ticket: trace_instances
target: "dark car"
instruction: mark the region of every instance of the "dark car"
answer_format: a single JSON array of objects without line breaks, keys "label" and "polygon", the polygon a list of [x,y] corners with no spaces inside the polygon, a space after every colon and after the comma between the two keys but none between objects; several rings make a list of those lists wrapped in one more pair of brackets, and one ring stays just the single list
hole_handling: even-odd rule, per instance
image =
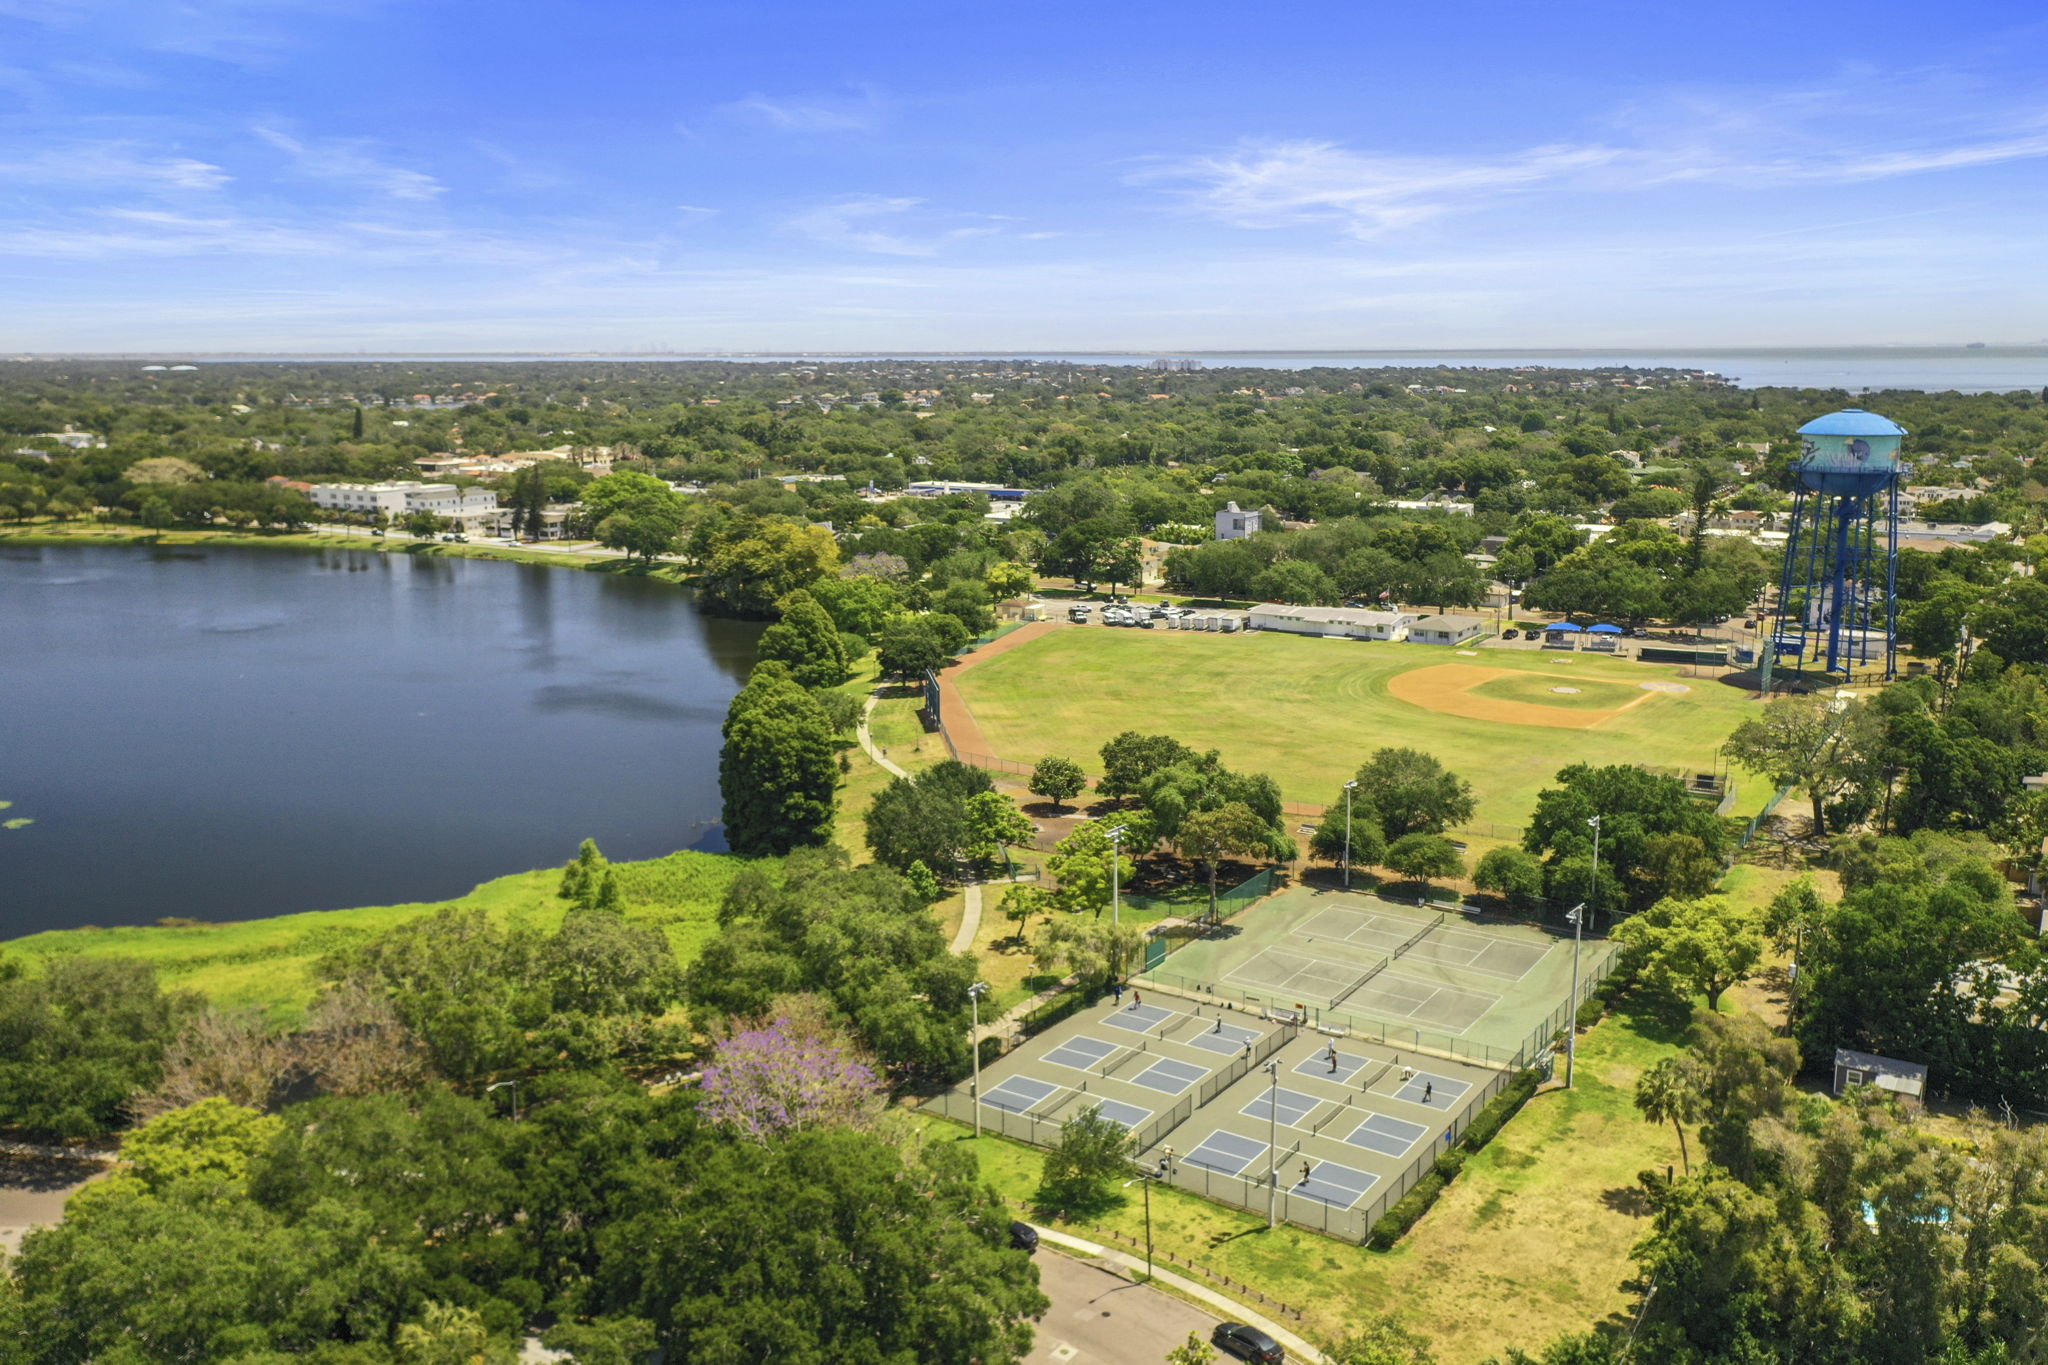
[{"label": "dark car", "polygon": [[1036,1228],[1024,1221],[1013,1221],[1009,1228],[1011,1248],[1023,1251],[1028,1254],[1035,1253],[1039,1245],[1039,1234]]},{"label": "dark car", "polygon": [[1519,635],[1519,631],[1514,628],[1507,628],[1502,631],[1502,638],[1509,640],[1516,639]]},{"label": "dark car", "polygon": [[1248,1325],[1226,1322],[1218,1325],[1212,1336],[1213,1343],[1228,1355],[1260,1365],[1284,1365],[1285,1357],[1278,1343],[1265,1333]]}]

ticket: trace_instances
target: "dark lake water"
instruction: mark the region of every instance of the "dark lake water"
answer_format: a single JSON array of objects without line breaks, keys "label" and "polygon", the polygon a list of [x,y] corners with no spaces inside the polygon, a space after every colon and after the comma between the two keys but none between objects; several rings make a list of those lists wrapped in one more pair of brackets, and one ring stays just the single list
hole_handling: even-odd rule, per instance
[{"label": "dark lake water", "polygon": [[0,549],[0,799],[33,824],[0,831],[0,939],[54,927],[147,923],[168,915],[215,919],[450,897],[492,876],[567,860],[589,835],[613,858],[645,858],[681,848],[722,849],[716,765],[723,712],[751,664],[759,626],[700,616],[687,592],[665,583],[559,568],[354,551],[71,547]]}]

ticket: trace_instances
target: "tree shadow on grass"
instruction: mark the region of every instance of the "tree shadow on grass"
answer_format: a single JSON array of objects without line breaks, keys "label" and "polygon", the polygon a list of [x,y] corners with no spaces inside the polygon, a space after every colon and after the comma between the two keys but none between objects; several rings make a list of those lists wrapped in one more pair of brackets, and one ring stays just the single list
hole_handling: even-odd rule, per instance
[{"label": "tree shadow on grass", "polygon": [[1609,1009],[1617,1019],[1624,1020],[1634,1032],[1651,1042],[1676,1047],[1688,1042],[1692,1031],[1693,1009],[1691,1002],[1658,992],[1637,988],[1614,1000]]},{"label": "tree shadow on grass", "polygon": [[1652,1204],[1647,1194],[1640,1185],[1615,1186],[1601,1192],[1600,1199],[1607,1208],[1632,1218],[1647,1217],[1652,1210]]}]

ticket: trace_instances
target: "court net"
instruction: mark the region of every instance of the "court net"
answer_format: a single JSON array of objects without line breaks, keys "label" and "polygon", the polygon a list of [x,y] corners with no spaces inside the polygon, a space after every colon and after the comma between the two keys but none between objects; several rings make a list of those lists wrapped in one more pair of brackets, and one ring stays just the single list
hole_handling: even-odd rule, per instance
[{"label": "court net", "polygon": [[1389,955],[1372,968],[1359,980],[1330,1002],[1330,1007],[1335,1008],[1353,995],[1394,962],[1412,951],[1419,943],[1448,922],[1448,915],[1440,912],[1438,918],[1426,924]]},{"label": "court net", "polygon": [[1141,1042],[1136,1046],[1125,1051],[1123,1055],[1109,1057],[1100,1067],[1100,1074],[1106,1077],[1112,1077],[1128,1065],[1142,1059],[1149,1051],[1149,1042]]}]

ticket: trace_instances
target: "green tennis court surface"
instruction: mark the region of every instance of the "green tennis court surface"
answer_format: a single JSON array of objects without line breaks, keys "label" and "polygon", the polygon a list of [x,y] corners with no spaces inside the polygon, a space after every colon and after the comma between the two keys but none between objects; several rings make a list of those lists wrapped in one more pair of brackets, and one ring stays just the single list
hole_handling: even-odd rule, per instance
[{"label": "green tennis court surface", "polygon": [[[1352,1036],[1443,1051],[1498,1064],[1528,1063],[1571,1014],[1572,941],[1533,926],[1390,902],[1368,894],[1296,888],[1239,913],[1210,935],[1191,939],[1137,981],[1267,1010],[1300,1014],[1311,1023],[1348,1030]],[[1579,976],[1582,994],[1604,977],[1612,946],[1597,939],[1584,945]]]}]

